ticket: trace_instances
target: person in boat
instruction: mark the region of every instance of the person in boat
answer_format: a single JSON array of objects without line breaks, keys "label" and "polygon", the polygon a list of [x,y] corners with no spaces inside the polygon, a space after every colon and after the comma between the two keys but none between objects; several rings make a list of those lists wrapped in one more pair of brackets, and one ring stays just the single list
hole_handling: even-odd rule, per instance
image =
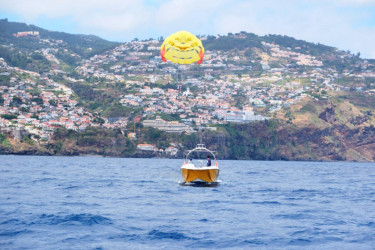
[{"label": "person in boat", "polygon": [[209,154],[207,157],[207,165],[208,167],[211,166],[211,160]]},{"label": "person in boat", "polygon": [[192,162],[192,159],[190,158],[188,163],[190,164],[194,164]]}]

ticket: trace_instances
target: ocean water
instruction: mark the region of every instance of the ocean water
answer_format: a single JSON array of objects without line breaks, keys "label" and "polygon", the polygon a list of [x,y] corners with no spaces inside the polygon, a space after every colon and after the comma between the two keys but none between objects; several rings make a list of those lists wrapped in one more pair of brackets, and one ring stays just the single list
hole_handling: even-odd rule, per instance
[{"label": "ocean water", "polygon": [[375,249],[375,164],[371,163],[251,161],[220,161],[220,185],[213,187],[195,187],[178,185],[181,180],[180,167],[182,160],[157,159],[132,159],[89,157],[0,156],[0,249],[201,249],[205,248],[246,249]]}]

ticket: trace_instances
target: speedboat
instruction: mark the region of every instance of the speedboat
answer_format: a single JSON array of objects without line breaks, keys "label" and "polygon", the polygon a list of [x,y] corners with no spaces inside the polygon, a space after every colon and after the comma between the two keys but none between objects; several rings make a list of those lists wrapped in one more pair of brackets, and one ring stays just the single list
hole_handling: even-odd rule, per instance
[{"label": "speedboat", "polygon": [[[183,164],[181,167],[181,170],[185,185],[186,184],[195,182],[212,183],[216,183],[219,173],[219,169],[215,154],[213,152],[206,148],[204,144],[198,144],[195,148],[189,151]],[[210,167],[208,163],[207,165],[208,160],[204,161],[205,160],[192,160],[192,155],[201,155],[203,154],[207,155],[208,159],[213,160],[214,165],[212,163]]]}]

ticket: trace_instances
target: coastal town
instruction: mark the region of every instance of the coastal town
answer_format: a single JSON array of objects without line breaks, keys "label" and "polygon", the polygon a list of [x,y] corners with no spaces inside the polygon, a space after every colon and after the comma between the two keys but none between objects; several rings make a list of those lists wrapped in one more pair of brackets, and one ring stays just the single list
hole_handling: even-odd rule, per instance
[{"label": "coastal town", "polygon": [[44,249],[145,250],[173,249],[282,250],[300,249],[375,250],[375,0],[262,0],[80,0],[0,0],[0,250]]},{"label": "coastal town", "polygon": [[[48,141],[57,127],[79,131],[83,131],[88,127],[101,127],[109,129],[120,129],[130,138],[136,141],[135,131],[126,128],[130,122],[138,122],[147,127],[152,127],[171,133],[194,133],[201,128],[215,130],[215,124],[244,123],[269,119],[279,110],[294,104],[304,98],[328,98],[331,91],[358,91],[365,95],[375,95],[374,81],[367,86],[348,87],[340,83],[341,78],[363,79],[375,77],[374,66],[366,60],[362,60],[356,65],[357,71],[344,70],[340,72],[334,67],[327,66],[317,57],[299,52],[299,47],[285,48],[273,43],[262,42],[263,50],[252,50],[253,56],[248,56],[244,51],[232,50],[207,50],[202,65],[180,65],[161,61],[159,53],[161,41],[152,39],[145,41],[136,40],[118,45],[113,49],[80,61],[79,65],[74,68],[75,77],[62,70],[61,63],[55,55],[59,50],[56,46],[63,44],[61,40],[40,39],[40,43],[48,44],[53,47],[36,51],[49,61],[52,66],[48,73],[40,73],[9,66],[4,59],[0,57],[0,75],[2,83],[0,87],[0,128],[2,132],[18,134],[13,131],[27,131],[35,141]],[[122,86],[113,98],[120,105],[135,110],[133,116],[123,117],[106,117],[81,105],[79,98],[71,86],[78,83],[88,84],[96,91],[104,91],[102,86]],[[14,34],[18,37],[30,35],[38,39],[39,33],[25,33]],[[236,39],[248,39],[245,33],[234,34]],[[348,53],[340,53],[341,57],[349,59],[356,56]],[[146,150],[153,147],[143,144],[138,148]],[[62,77],[62,82],[54,80],[56,76]],[[203,36],[199,38],[204,42],[209,38]],[[75,53],[69,52],[71,57],[77,57]]]}]

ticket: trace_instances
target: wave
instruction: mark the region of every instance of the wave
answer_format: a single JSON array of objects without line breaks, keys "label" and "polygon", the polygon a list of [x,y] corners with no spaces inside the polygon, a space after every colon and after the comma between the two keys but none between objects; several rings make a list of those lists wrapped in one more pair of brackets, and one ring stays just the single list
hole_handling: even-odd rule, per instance
[{"label": "wave", "polygon": [[189,237],[182,233],[173,231],[169,231],[169,232],[157,230],[153,230],[148,233],[149,238],[155,240],[163,239],[182,240],[193,240],[196,238]]},{"label": "wave", "polygon": [[12,237],[20,234],[30,233],[33,232],[33,231],[25,229],[21,229],[23,230],[8,230],[2,231],[0,232],[0,236],[8,237]]},{"label": "wave", "polygon": [[307,189],[299,188],[301,189],[297,189],[290,191],[293,193],[317,193],[320,191],[312,189]]},{"label": "wave", "polygon": [[16,225],[21,223],[21,221],[17,219],[6,219],[8,220],[2,221],[1,220],[0,225]]},{"label": "wave", "polygon": [[255,202],[256,201],[252,202],[252,204],[265,205],[280,205],[282,204],[276,201],[269,201]]},{"label": "wave", "polygon": [[272,218],[277,219],[284,219],[297,220],[310,219],[314,219],[315,217],[309,214],[301,213],[292,213],[288,214],[281,214],[273,215]]},{"label": "wave", "polygon": [[299,245],[297,246],[309,245],[311,244],[311,240],[302,238],[298,238],[296,239],[290,240],[288,244],[289,245]]},{"label": "wave", "polygon": [[375,228],[375,223],[373,222],[370,222],[366,223],[358,224],[358,226],[363,226],[373,228]]},{"label": "wave", "polygon": [[43,178],[39,178],[32,181],[33,184],[35,184],[39,182],[46,182],[59,180],[57,178],[49,177],[45,177]]},{"label": "wave", "polygon": [[85,213],[81,214],[75,214],[65,215],[67,216],[54,215],[42,214],[37,222],[38,224],[57,225],[77,225],[90,226],[98,224],[99,225],[107,225],[112,224],[112,221],[108,218],[98,215],[96,215]]}]

